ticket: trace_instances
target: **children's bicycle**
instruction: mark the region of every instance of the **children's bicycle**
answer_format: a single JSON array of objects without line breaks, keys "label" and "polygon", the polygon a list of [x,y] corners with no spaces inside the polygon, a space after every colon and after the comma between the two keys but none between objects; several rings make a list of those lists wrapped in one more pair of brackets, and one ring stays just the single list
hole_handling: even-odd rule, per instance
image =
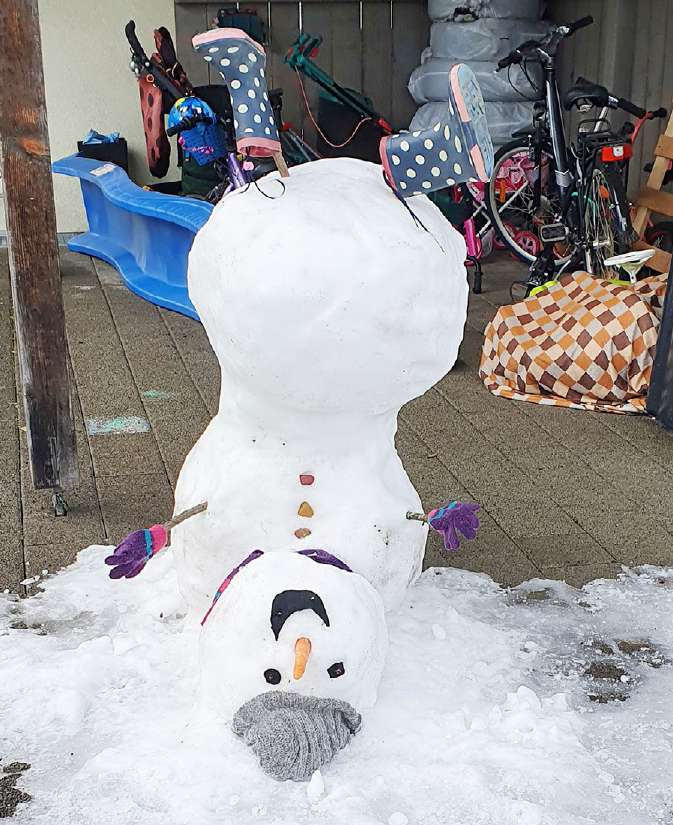
[{"label": "children's bicycle", "polygon": [[[582,120],[572,145],[566,142],[556,75],[556,54],[561,41],[594,22],[592,17],[585,17],[571,24],[556,26],[543,39],[526,41],[499,62],[499,71],[521,64],[525,71],[530,63],[540,63],[544,74],[545,100],[536,105],[533,127],[515,133],[511,142],[502,147],[496,155],[493,176],[486,188],[486,205],[495,229],[506,245],[522,260],[531,264],[526,293],[572,266],[578,265],[597,275],[604,273],[609,265],[605,261],[629,250],[635,237],[630,220],[625,186],[633,140],[644,120],[665,116],[665,109],[650,112],[625,99],[613,95],[604,87],[581,78],[563,97],[565,110],[576,108],[583,113],[598,109],[599,115]],[[613,131],[607,118],[609,110],[618,109],[640,118],[638,127],[628,122],[619,132]]]}]

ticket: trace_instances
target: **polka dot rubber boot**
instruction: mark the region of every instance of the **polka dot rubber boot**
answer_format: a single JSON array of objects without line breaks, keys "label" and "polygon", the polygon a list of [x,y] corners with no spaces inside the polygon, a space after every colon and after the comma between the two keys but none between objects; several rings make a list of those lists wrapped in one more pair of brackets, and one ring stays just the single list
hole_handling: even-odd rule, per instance
[{"label": "polka dot rubber boot", "polygon": [[479,86],[471,69],[463,63],[451,67],[448,77],[449,97],[446,117],[424,131],[407,132],[382,138],[379,147],[386,180],[396,193],[403,197],[424,194],[468,181],[488,181],[493,169],[493,146],[487,126],[483,100]]},{"label": "polka dot rubber boot", "polygon": [[265,75],[266,55],[262,46],[252,39],[242,30],[234,28],[218,28],[195,36],[192,41],[194,49],[217,68],[228,88],[233,110],[238,152],[259,157],[270,156],[281,151],[279,136],[269,99]]}]

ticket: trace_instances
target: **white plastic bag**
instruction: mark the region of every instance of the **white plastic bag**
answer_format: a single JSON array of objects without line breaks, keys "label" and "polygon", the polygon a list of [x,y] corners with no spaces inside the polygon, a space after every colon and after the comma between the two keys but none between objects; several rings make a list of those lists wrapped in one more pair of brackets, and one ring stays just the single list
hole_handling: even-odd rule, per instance
[{"label": "white plastic bag", "polygon": [[[458,9],[467,9],[469,14],[476,18],[493,18],[508,19],[515,18],[536,20],[540,18],[543,8],[542,0],[428,0],[428,9],[430,18],[434,20],[454,20]],[[466,18],[459,13],[460,20]]]},{"label": "white plastic bag", "polygon": [[465,60],[476,61],[498,61],[527,40],[542,38],[549,30],[549,25],[543,21],[523,20],[501,20],[485,18],[470,23],[436,22],[431,25],[430,44],[433,57],[451,58],[457,61]]},{"label": "white plastic bag", "polygon": [[[512,140],[512,133],[517,130],[531,126],[533,119],[533,103],[521,102],[485,102],[485,110],[492,141],[496,147]],[[439,121],[445,122],[448,117],[448,103],[444,102],[426,103],[418,109],[409,126],[409,131],[424,130],[434,125]]]},{"label": "white plastic bag", "polygon": [[[531,86],[520,65],[501,72],[496,72],[497,63],[488,61],[465,61],[474,73],[485,101],[521,101],[525,98],[538,99],[543,95],[543,81],[541,69],[537,64],[531,64],[527,70],[536,87]],[[458,61],[434,57],[415,69],[410,78],[408,85],[409,92],[416,102],[420,104],[429,102],[444,101],[448,99],[448,85],[449,69]]]}]

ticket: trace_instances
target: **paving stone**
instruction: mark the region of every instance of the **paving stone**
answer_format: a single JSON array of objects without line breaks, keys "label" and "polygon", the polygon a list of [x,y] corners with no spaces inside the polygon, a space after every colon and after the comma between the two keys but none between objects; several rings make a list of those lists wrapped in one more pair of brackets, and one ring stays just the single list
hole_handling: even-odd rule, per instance
[{"label": "paving stone", "polygon": [[[65,545],[55,544],[28,545],[24,548],[26,577],[41,576],[45,570],[49,573],[55,573],[71,564],[76,560],[78,552],[85,547],[80,547],[73,543],[69,543]],[[89,544],[98,543],[93,541]]]},{"label": "paving stone", "polygon": [[101,510],[110,544],[116,544],[130,532],[166,521],[171,516],[173,507],[173,495],[167,476],[163,472],[155,475],[146,475],[138,479],[132,475],[124,476],[106,476],[98,479],[98,491]]},{"label": "paving stone", "polygon": [[476,572],[485,572],[495,581],[506,586],[513,586],[540,575],[539,569],[511,542],[502,533],[500,537],[492,536],[490,545],[477,546],[478,539],[461,547],[457,552],[446,555],[440,551],[441,539],[436,533],[429,537],[423,568],[434,567],[455,567]]},{"label": "paving stone", "polygon": [[172,337],[157,308],[148,302],[139,300],[126,288],[119,288],[112,268],[101,262],[96,262],[97,273],[105,272],[105,277],[101,281],[119,337],[144,409],[155,437],[170,480],[174,484],[186,456],[209,422],[211,417],[196,388]]},{"label": "paving stone", "polygon": [[56,516],[52,507],[52,490],[35,490],[32,484],[28,462],[26,433],[21,430],[19,439],[21,462],[21,498],[24,542],[28,545],[66,545],[75,552],[91,544],[106,541],[93,473],[93,468],[80,405],[77,396],[73,400],[73,410],[75,425],[79,481],[77,488],[64,494],[68,509],[67,516]]},{"label": "paving stone", "polygon": [[[104,295],[90,259],[64,251],[61,259],[63,291],[70,351],[80,399],[85,419],[115,420],[121,424],[128,418],[145,418],[145,412]],[[165,470],[154,434],[148,432],[137,434],[111,434],[92,437],[90,443],[95,472],[98,477],[123,473],[152,474]]]},{"label": "paving stone", "polygon": [[424,510],[427,511],[452,499],[467,500],[467,492],[436,455],[402,422],[396,438],[396,447],[405,468],[423,503]]},{"label": "paving stone", "polygon": [[591,564],[613,564],[615,560],[594,538],[582,533],[552,535],[520,537],[516,539],[516,544],[534,564],[543,570],[548,567],[571,566],[585,566]]},{"label": "paving stone", "polygon": [[0,592],[7,590],[17,593],[23,593],[20,583],[25,577],[21,512],[21,497],[19,459],[18,417],[16,389],[14,342],[14,331],[11,310],[11,293],[6,249],[0,249],[0,478],[2,482],[0,486]]},{"label": "paving stone", "polygon": [[162,309],[160,312],[163,320],[172,337],[190,375],[199,393],[211,416],[215,415],[219,406],[220,386],[221,380],[219,363],[211,346],[205,331],[200,323],[177,313]]},{"label": "paving stone", "polygon": [[603,578],[615,578],[621,571],[621,565],[614,563],[601,563],[599,564],[592,564],[572,566],[569,565],[545,567],[542,569],[543,577],[554,580],[564,581],[571,586],[579,588],[591,581]]}]

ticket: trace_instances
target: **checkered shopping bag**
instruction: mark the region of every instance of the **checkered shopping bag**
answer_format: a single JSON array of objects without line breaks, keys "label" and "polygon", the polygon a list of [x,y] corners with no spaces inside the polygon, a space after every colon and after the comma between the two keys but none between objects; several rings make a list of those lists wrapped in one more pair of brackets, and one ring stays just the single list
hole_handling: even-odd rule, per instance
[{"label": "checkered shopping bag", "polygon": [[486,387],[496,395],[535,403],[619,413],[644,411],[656,345],[666,279],[659,276],[641,281],[635,287],[600,281],[584,271],[564,276],[547,290],[515,304],[501,307],[486,328],[479,373]]}]

